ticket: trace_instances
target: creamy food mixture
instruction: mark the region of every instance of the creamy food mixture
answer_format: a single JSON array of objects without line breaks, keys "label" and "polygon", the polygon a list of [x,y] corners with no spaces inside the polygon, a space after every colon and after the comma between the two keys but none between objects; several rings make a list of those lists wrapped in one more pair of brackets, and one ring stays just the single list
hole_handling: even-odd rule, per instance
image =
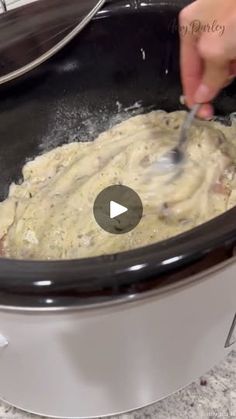
[{"label": "creamy food mixture", "polygon": [[[236,129],[234,124],[229,128],[214,122],[205,122],[196,120],[190,131],[186,162],[177,177],[174,172],[162,173],[153,169],[152,163],[176,144],[185,112],[166,113],[162,110],[147,114],[133,117],[102,134],[93,142],[82,143],[78,142],[59,147],[27,163],[22,170],[24,179],[21,185],[11,184],[8,198],[0,204],[0,237],[2,244],[2,253],[8,257],[30,259],[63,259],[80,258],[123,251],[147,245],[176,235],[217,216],[236,205]],[[93,215],[93,204],[98,194],[107,186],[121,184],[131,187],[138,193],[143,203],[144,215],[139,225],[132,231],[123,235],[112,235],[102,230],[97,224]]]}]

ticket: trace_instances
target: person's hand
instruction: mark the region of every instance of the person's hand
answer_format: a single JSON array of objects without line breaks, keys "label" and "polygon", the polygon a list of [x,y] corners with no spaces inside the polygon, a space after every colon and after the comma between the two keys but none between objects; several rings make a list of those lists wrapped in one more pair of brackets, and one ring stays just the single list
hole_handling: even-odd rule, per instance
[{"label": "person's hand", "polygon": [[181,43],[181,72],[183,88],[186,104],[190,107],[195,103],[205,103],[198,115],[204,118],[210,118],[213,113],[213,109],[210,103],[223,87],[230,83],[236,74],[236,0],[196,0],[180,12],[179,20],[179,24]]}]

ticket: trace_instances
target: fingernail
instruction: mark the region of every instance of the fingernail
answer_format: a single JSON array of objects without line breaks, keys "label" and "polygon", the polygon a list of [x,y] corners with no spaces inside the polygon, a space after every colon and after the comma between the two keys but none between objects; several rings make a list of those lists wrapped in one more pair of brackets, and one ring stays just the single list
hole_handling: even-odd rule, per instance
[{"label": "fingernail", "polygon": [[207,112],[201,112],[199,115],[200,118],[210,121],[213,117],[213,114],[209,112],[205,111]]},{"label": "fingernail", "polygon": [[208,86],[204,84],[201,84],[197,90],[194,98],[196,103],[204,103],[209,102],[209,100],[210,90]]},{"label": "fingernail", "polygon": [[199,112],[199,117],[206,120],[211,120],[213,117],[213,108],[208,105],[204,106],[203,107]]},{"label": "fingernail", "polygon": [[185,105],[186,101],[186,97],[183,95],[181,95],[180,98],[180,103],[181,105]]},{"label": "fingernail", "polygon": [[204,119],[208,121],[211,121],[213,119],[213,115],[208,116],[210,115],[204,117]]}]

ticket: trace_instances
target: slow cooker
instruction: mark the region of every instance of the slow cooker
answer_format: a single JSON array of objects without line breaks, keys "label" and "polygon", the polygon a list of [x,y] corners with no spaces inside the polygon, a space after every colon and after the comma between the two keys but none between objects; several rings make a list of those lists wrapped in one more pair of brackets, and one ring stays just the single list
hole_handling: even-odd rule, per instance
[{"label": "slow cooker", "polygon": [[[35,413],[56,417],[78,418],[104,416],[132,410],[152,403],[183,387],[204,373],[234,348],[236,316],[236,207],[217,218],[188,232],[163,242],[124,253],[72,261],[23,261],[0,259],[0,398],[16,407]],[[5,199],[11,181],[20,182],[22,167],[27,160],[58,145],[76,140],[92,139],[115,123],[134,114],[155,109],[175,110],[180,108],[179,45],[177,20],[179,11],[187,2],[170,0],[118,0],[108,2],[84,31],[54,57],[23,77],[0,87],[0,198]],[[227,123],[227,116],[235,110],[236,85],[232,84],[222,92],[215,103],[216,114]]]}]

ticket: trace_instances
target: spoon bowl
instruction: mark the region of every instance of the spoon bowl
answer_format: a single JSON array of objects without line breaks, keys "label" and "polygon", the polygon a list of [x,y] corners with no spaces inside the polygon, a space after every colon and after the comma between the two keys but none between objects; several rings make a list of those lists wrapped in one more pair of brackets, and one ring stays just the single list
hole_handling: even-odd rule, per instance
[{"label": "spoon bowl", "polygon": [[200,104],[196,104],[188,113],[181,128],[180,134],[177,146],[176,146],[170,150],[162,156],[152,165],[154,170],[157,170],[158,172],[162,172],[166,173],[172,171],[178,170],[180,166],[184,163],[185,159],[185,147],[188,140],[188,132],[191,125],[201,106]]}]

